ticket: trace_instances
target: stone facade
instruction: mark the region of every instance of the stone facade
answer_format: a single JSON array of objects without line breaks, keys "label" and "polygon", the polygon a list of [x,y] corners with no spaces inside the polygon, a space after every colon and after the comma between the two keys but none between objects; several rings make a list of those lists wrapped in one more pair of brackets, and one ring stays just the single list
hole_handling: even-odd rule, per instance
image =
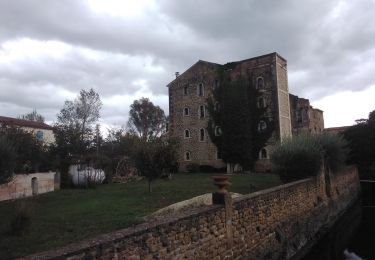
[{"label": "stone facade", "polygon": [[308,99],[300,98],[297,96],[289,94],[290,106],[290,110],[292,122],[292,131],[293,135],[298,135],[304,133],[318,133],[323,132],[324,128],[324,124],[323,111],[312,107]]},{"label": "stone facade", "polygon": [[358,175],[356,168],[352,167],[337,175],[333,175],[329,172],[322,172],[320,176],[291,183],[246,195],[236,198],[224,205],[214,205],[192,210],[179,216],[168,218],[155,222],[146,223],[107,234],[62,248],[29,256],[23,259],[131,259],[135,260],[142,259],[292,259],[301,259],[306,252],[327,230],[359,197],[360,189]]},{"label": "stone facade", "polygon": [[[265,147],[260,153],[259,160],[256,164],[256,169],[265,171],[270,169],[269,156],[276,144],[285,137],[292,136],[292,127],[297,127],[293,123],[292,116],[294,112],[290,106],[287,69],[287,61],[276,53],[269,54],[241,61],[228,63],[229,66],[203,61],[199,61],[182,74],[176,74],[176,79],[171,82],[167,85],[169,92],[169,137],[179,140],[180,146],[179,148],[178,159],[180,166],[180,170],[185,171],[188,164],[209,165],[217,168],[226,167],[218,154],[216,146],[211,141],[207,131],[208,122],[207,101],[212,95],[214,88],[221,86],[218,77],[218,70],[230,67],[227,71],[231,77],[241,76],[248,81],[249,85],[257,87],[261,93],[261,98],[264,105],[268,107],[268,116],[272,119],[275,124],[275,131]],[[322,115],[318,119],[322,119]]]}]

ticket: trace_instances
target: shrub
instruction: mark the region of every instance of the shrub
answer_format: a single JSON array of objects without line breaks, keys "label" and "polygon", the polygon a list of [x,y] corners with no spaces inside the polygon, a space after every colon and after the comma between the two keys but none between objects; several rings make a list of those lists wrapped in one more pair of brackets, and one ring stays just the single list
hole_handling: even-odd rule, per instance
[{"label": "shrub", "polygon": [[325,133],[316,136],[321,147],[323,151],[324,160],[327,167],[332,170],[333,173],[338,173],[345,165],[349,153],[348,142],[340,135],[329,133]]},{"label": "shrub", "polygon": [[191,163],[186,166],[186,170],[190,173],[198,173],[199,171],[199,164],[193,163]]},{"label": "shrub", "polygon": [[306,134],[287,139],[277,148],[271,156],[271,159],[274,165],[274,170],[279,174],[282,181],[286,182],[304,178],[310,176],[318,175],[323,160],[328,168],[332,170],[332,172],[336,173],[345,166],[349,150],[347,147],[347,143],[343,137],[339,135],[327,133],[316,135]]},{"label": "shrub", "polygon": [[316,175],[319,171],[321,163],[321,153],[322,155],[321,146],[317,142],[315,138],[311,135],[303,135],[295,137],[284,140],[280,146],[276,148],[276,149],[271,156],[271,160],[274,166],[275,172],[280,175],[280,179],[284,182],[292,181]]},{"label": "shrub", "polygon": [[21,201],[15,204],[15,213],[11,221],[11,228],[10,233],[13,235],[24,235],[28,230],[31,225],[31,219],[30,210],[27,206],[25,202],[26,201]]},{"label": "shrub", "polygon": [[11,179],[13,175],[15,169],[16,163],[16,153],[12,142],[5,136],[0,136],[0,184],[9,182]]}]

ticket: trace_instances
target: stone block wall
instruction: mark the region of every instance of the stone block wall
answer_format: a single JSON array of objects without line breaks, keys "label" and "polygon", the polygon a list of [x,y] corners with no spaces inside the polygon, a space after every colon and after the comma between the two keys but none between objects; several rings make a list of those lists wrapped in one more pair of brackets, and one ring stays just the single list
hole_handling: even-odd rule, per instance
[{"label": "stone block wall", "polygon": [[19,198],[26,197],[53,191],[56,189],[59,189],[59,178],[56,178],[57,176],[55,172],[48,172],[44,173],[22,174],[15,175],[13,179],[8,183],[0,185],[0,201]]},{"label": "stone block wall", "polygon": [[320,176],[287,184],[250,194],[234,199],[231,203],[224,206],[220,205],[214,205],[194,210],[187,214],[153,223],[146,223],[104,235],[59,249],[30,256],[25,259],[198,259],[281,259],[300,258],[306,250],[318,239],[322,229],[333,224],[337,219],[351,204],[357,200],[359,193],[359,182],[356,168],[349,168],[339,175],[333,175],[328,172],[323,172]]}]

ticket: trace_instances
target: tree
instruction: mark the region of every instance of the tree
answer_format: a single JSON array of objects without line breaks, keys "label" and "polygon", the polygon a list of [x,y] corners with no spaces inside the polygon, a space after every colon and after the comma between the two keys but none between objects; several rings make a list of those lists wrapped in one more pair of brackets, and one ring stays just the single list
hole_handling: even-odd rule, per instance
[{"label": "tree", "polygon": [[146,177],[148,180],[149,188],[149,192],[152,192],[152,182],[159,177],[164,173],[168,173],[171,169],[176,167],[177,160],[175,143],[171,142],[165,142],[159,139],[146,142],[141,139],[136,150],[137,151],[133,154],[133,158],[135,166],[141,175]]},{"label": "tree", "polygon": [[[0,130],[0,135],[2,139],[3,144],[2,145],[3,158],[9,158],[4,161],[3,165],[12,165],[13,156],[12,155],[14,152],[15,165],[12,169],[12,173],[26,173],[50,170],[53,166],[53,161],[50,157],[49,148],[48,146],[44,146],[42,142],[38,141],[33,135],[33,134],[25,131],[20,128],[14,127],[5,127]],[[9,153],[6,155],[4,154]]]},{"label": "tree", "polygon": [[81,156],[86,152],[94,140],[93,136],[94,134],[94,126],[100,117],[100,111],[102,104],[98,93],[91,89],[89,91],[81,90],[77,98],[73,101],[66,101],[63,108],[57,116],[57,123],[55,124],[56,132],[56,140],[57,146],[65,149],[65,155],[74,154]]},{"label": "tree", "polygon": [[239,164],[243,167],[248,169],[252,168],[258,157],[259,152],[265,145],[267,141],[271,136],[273,131],[273,123],[266,113],[268,109],[266,105],[259,106],[260,92],[252,85],[252,74],[248,80],[242,76],[231,78],[229,74],[224,70],[218,72],[220,80],[220,87],[216,88],[212,97],[208,103],[208,109],[210,116],[208,124],[208,132],[211,139],[221,154],[224,161],[229,164],[232,172],[234,164]]},{"label": "tree", "polygon": [[357,164],[361,177],[375,178],[375,110],[369,113],[369,119],[364,119],[356,120],[357,124],[348,128],[348,129],[343,132],[344,137],[349,141],[350,152],[349,157],[349,162]]},{"label": "tree", "polygon": [[6,183],[10,181],[13,175],[16,165],[16,153],[14,148],[14,144],[4,135],[1,135],[0,138],[0,184]]},{"label": "tree", "polygon": [[35,108],[31,113],[29,113],[19,116],[20,120],[21,119],[32,121],[43,123],[44,123],[45,119],[42,115],[37,112]]},{"label": "tree", "polygon": [[57,121],[54,126],[55,128],[55,137],[56,141],[53,147],[54,152],[58,155],[60,168],[62,175],[62,185],[67,184],[68,178],[67,173],[68,167],[72,162],[73,159],[83,162],[84,156],[88,155],[90,147],[93,147],[96,141],[95,132],[95,124],[100,117],[100,111],[102,104],[98,93],[91,89],[89,91],[81,90],[75,101],[65,101],[64,105],[57,117]]},{"label": "tree", "polygon": [[159,106],[155,106],[148,98],[142,98],[139,100],[135,100],[130,107],[128,126],[131,132],[135,133],[143,140],[148,141],[160,136],[166,129],[166,117],[163,110]]}]

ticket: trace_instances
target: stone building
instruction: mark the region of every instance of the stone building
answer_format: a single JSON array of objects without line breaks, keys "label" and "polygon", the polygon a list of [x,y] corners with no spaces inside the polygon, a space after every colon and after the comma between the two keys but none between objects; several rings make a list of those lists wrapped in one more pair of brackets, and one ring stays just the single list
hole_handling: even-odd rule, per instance
[{"label": "stone building", "polygon": [[[180,140],[178,156],[180,170],[184,171],[189,164],[207,165],[219,168],[226,166],[221,159],[217,149],[210,139],[206,128],[208,124],[207,101],[212,95],[214,89],[221,86],[218,76],[218,69],[225,69],[232,78],[240,76],[247,80],[250,86],[257,88],[261,94],[258,100],[258,104],[268,108],[267,114],[274,123],[275,130],[267,144],[259,153],[259,159],[255,167],[261,170],[266,170],[270,168],[269,155],[275,144],[284,138],[292,135],[292,115],[288,85],[287,66],[287,61],[277,53],[272,53],[224,65],[200,60],[182,74],[176,73],[176,78],[167,85],[169,93],[169,137]],[[259,122],[259,128],[267,127],[264,122]]]},{"label": "stone building", "polygon": [[27,132],[34,134],[35,138],[40,141],[47,145],[51,144],[55,142],[55,137],[53,131],[53,127],[50,126],[45,123],[32,121],[28,120],[14,118],[8,117],[0,116],[0,127],[18,127]]},{"label": "stone building", "polygon": [[309,100],[304,98],[300,98],[297,96],[290,94],[289,93],[290,107],[291,114],[292,132],[293,135],[298,135],[302,133],[318,133],[324,131],[324,124],[323,111],[319,109],[313,108],[310,104]]}]

